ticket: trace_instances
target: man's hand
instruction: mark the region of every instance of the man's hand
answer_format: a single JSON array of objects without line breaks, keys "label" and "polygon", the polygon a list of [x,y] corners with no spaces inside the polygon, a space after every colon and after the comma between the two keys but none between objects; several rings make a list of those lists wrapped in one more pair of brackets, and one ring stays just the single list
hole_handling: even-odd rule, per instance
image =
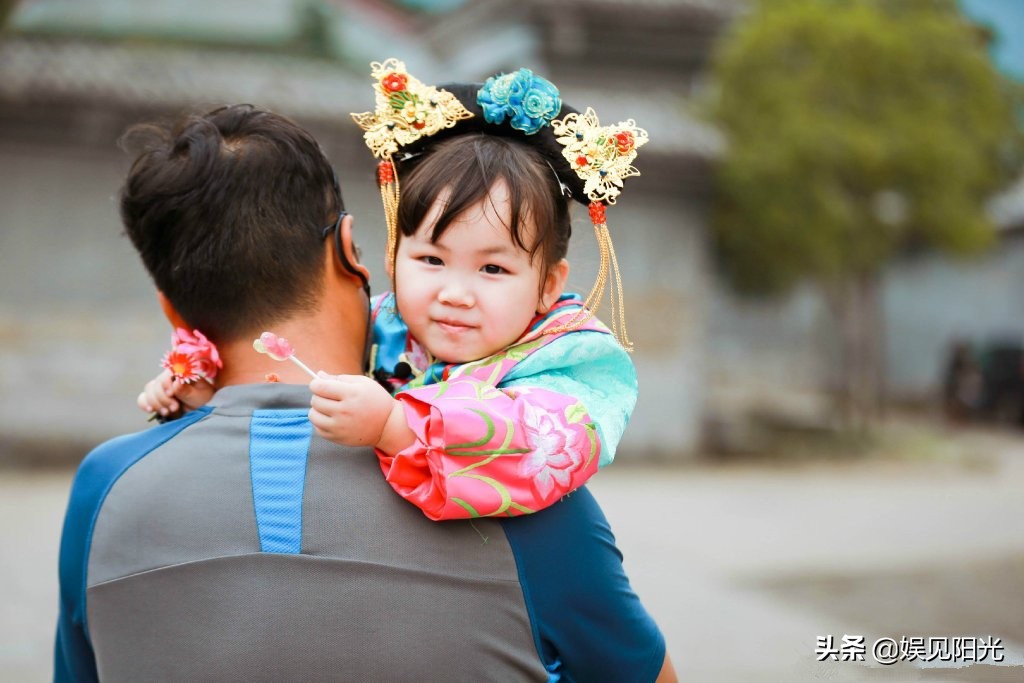
[{"label": "man's hand", "polygon": [[176,381],[169,370],[164,370],[155,378],[149,381],[137,398],[137,406],[146,413],[157,413],[165,417],[173,415],[179,411],[193,410],[207,404],[214,392],[214,388],[208,382],[201,380],[188,384]]},{"label": "man's hand", "polygon": [[413,443],[414,437],[407,425],[402,407],[384,388],[368,377],[357,375],[340,375],[334,376],[320,373],[320,377],[309,384],[313,394],[309,419],[320,436],[336,443],[352,446],[375,446],[393,455]]}]

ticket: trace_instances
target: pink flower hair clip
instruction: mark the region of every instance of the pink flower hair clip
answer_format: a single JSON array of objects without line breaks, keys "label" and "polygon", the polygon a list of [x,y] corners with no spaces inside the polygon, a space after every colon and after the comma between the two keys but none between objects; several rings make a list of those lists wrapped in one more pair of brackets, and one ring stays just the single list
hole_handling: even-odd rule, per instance
[{"label": "pink flower hair clip", "polygon": [[278,336],[272,332],[264,331],[261,336],[253,341],[253,347],[257,352],[268,355],[273,359],[279,361],[284,361],[289,360],[308,374],[314,379],[317,379],[317,374],[313,371],[304,363],[295,356],[293,348],[287,339]]},{"label": "pink flower hair clip", "polygon": [[171,348],[163,357],[161,366],[170,371],[174,379],[184,384],[192,384],[202,379],[211,384],[219,371],[223,366],[216,347],[198,330],[189,331],[179,327],[174,330],[171,337]]}]

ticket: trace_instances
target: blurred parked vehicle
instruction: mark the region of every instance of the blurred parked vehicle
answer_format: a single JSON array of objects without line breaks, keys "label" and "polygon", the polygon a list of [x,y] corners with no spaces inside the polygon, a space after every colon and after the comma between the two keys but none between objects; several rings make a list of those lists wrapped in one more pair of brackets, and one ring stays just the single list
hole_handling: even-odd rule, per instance
[{"label": "blurred parked vehicle", "polygon": [[943,380],[943,407],[946,418],[954,422],[977,420],[1015,426],[1024,426],[1024,341],[1016,338],[1000,338],[976,345],[963,340],[956,341],[951,346]]},{"label": "blurred parked vehicle", "polygon": [[982,348],[980,356],[983,382],[980,409],[982,417],[1006,424],[1024,426],[1024,345],[1019,341],[1004,340],[988,344]]}]

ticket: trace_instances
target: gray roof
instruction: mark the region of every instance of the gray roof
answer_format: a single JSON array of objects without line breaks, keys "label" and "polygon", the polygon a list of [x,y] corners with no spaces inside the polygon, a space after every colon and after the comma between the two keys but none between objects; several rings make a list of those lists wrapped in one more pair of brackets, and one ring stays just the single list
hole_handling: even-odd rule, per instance
[{"label": "gray roof", "polygon": [[87,41],[27,39],[0,40],[0,97],[9,100],[44,101],[64,99],[104,101],[112,106],[136,106],[179,107],[184,104],[251,102],[283,113],[328,118],[371,107],[369,74],[358,76],[338,63],[278,54],[194,47],[183,48],[163,45],[102,44]]},{"label": "gray roof", "polygon": [[246,42],[252,44],[277,44],[287,41],[296,31],[300,17],[294,0],[220,0],[213,2],[202,0],[177,0],[173,3],[154,0],[36,0],[18,4],[10,18],[10,27],[19,32],[39,32],[79,36],[140,36],[174,38],[188,38],[218,42]]},{"label": "gray roof", "polygon": [[605,6],[619,8],[626,10],[634,8],[675,10],[680,9],[694,9],[705,10],[711,13],[724,16],[729,16],[737,14],[749,4],[748,0],[568,0],[562,0],[562,4]]},{"label": "gray roof", "polygon": [[[369,70],[357,75],[346,63],[282,54],[197,46],[182,47],[165,44],[110,43],[72,39],[12,37],[0,41],[0,98],[9,102],[92,102],[112,107],[177,109],[183,106],[248,102],[296,117],[313,118],[349,125],[349,112],[372,109]],[[604,124],[632,118],[652,136],[647,153],[715,157],[722,148],[721,136],[710,126],[687,115],[682,95],[605,90],[565,89],[565,100],[580,108],[592,106]]]}]

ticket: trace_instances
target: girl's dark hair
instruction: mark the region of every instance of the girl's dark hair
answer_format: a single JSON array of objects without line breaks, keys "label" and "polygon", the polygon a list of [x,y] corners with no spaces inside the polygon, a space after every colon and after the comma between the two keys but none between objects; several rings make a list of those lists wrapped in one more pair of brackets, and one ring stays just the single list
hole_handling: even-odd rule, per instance
[{"label": "girl's dark hair", "polygon": [[130,129],[124,141],[142,144],[120,195],[120,212],[125,229],[155,283],[189,325],[217,341],[239,338],[299,311],[315,309],[319,293],[311,284],[319,282],[324,266],[323,228],[343,207],[332,168],[313,136],[288,119],[246,104],[220,108],[202,116],[190,115],[174,126],[143,125]]},{"label": "girl's dark hair", "polygon": [[[431,147],[420,157],[415,157],[399,166],[402,193],[398,211],[398,228],[401,235],[409,236],[415,233],[437,199],[447,192],[445,206],[433,227],[430,240],[436,242],[460,214],[485,199],[497,181],[503,180],[508,188],[511,210],[509,229],[513,243],[530,254],[531,260],[540,255],[544,273],[566,255],[571,229],[568,204],[553,170],[536,148],[513,138],[474,132],[448,138]],[[531,221],[537,230],[532,236],[526,230]]]}]

